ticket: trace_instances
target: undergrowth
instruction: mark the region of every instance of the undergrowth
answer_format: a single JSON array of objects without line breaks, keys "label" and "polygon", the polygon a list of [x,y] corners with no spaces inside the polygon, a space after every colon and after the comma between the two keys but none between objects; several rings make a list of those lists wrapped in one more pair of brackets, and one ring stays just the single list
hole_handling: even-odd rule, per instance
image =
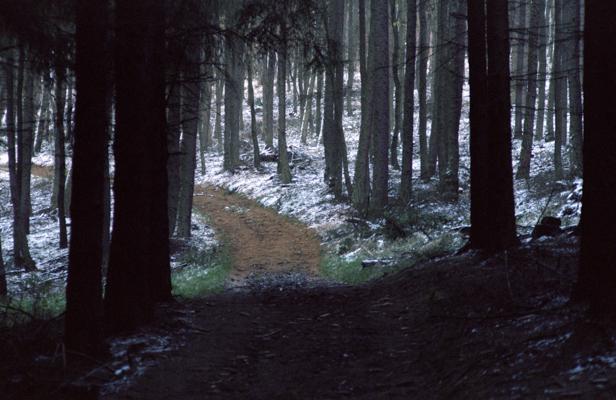
[{"label": "undergrowth", "polygon": [[191,249],[185,252],[179,261],[184,266],[176,270],[172,274],[172,291],[173,295],[185,298],[195,298],[200,297],[223,290],[232,265],[231,257],[228,247],[224,244],[211,251],[206,251],[199,249]]}]

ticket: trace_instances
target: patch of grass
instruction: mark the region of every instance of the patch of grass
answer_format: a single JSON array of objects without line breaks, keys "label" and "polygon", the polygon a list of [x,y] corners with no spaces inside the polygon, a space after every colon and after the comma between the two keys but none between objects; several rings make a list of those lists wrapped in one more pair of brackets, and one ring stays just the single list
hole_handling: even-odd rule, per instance
[{"label": "patch of grass", "polygon": [[386,270],[376,267],[370,267],[366,268],[362,267],[362,259],[346,260],[341,257],[330,255],[322,257],[320,268],[321,275],[335,281],[347,284],[360,284],[379,277],[383,276]]},{"label": "patch of grass", "polygon": [[196,298],[200,297],[223,290],[232,265],[230,254],[226,245],[224,245],[211,252],[194,249],[189,250],[181,257],[180,261],[187,266],[172,272],[172,289],[173,295],[185,298]]},{"label": "patch of grass", "polygon": [[64,287],[60,287],[47,281],[42,281],[38,276],[34,275],[29,277],[22,283],[23,287],[18,297],[11,297],[4,299],[0,299],[0,326],[9,328],[29,323],[36,320],[47,320],[55,318],[59,316],[65,311],[66,305],[66,300]]}]

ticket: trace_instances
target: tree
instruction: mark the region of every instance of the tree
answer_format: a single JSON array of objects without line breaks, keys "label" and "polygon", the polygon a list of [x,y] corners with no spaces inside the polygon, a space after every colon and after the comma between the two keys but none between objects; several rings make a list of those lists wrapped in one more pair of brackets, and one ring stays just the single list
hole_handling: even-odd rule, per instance
[{"label": "tree", "polygon": [[[256,123],[256,116],[254,95],[253,80],[253,73],[252,60],[248,58],[246,66],[247,67],[248,87],[248,102],[250,110],[251,116],[251,135],[253,147],[253,164],[255,168],[260,168],[260,153]],[[252,51],[250,51],[248,56],[252,56]]]},{"label": "tree", "polygon": [[64,114],[65,104],[65,88],[66,70],[61,60],[56,61],[56,93],[55,97],[56,103],[56,114],[54,144],[54,180],[55,204],[58,216],[60,237],[60,248],[66,248],[68,244],[67,240],[65,198],[66,192],[65,188],[66,174],[65,151],[65,118]]},{"label": "tree", "polygon": [[292,178],[289,166],[286,139],[286,100],[287,50],[288,46],[287,37],[287,29],[286,22],[283,17],[280,27],[280,36],[281,40],[278,52],[277,90],[278,100],[278,150],[279,154],[277,166],[277,171],[283,184],[287,184],[291,182]]},{"label": "tree", "polygon": [[[368,102],[369,82],[366,51],[366,17],[365,0],[359,0],[358,6],[359,20],[359,57],[361,84],[361,121],[358,148],[355,164],[355,172],[354,176],[352,201],[355,208],[364,214],[368,211],[370,192],[369,159],[371,136],[369,127],[370,119],[368,118],[369,106]],[[317,116],[319,111],[319,98],[317,98]]]},{"label": "tree", "polygon": [[323,140],[325,156],[325,165],[324,178],[329,187],[333,190],[334,196],[338,199],[342,198],[343,188],[343,151],[344,141],[342,128],[343,84],[343,73],[344,69],[343,50],[344,0],[331,2],[328,8],[326,25],[327,39],[327,52],[328,56],[326,66],[325,95],[324,103]]},{"label": "tree", "polygon": [[517,244],[514,210],[512,168],[511,163],[511,135],[510,112],[508,15],[507,0],[468,1],[468,24],[469,70],[471,97],[470,101],[471,153],[471,230],[470,247],[496,253]]},{"label": "tree", "polygon": [[400,198],[403,203],[407,203],[410,199],[412,182],[413,135],[414,135],[413,123],[414,113],[414,96],[416,43],[416,21],[417,17],[416,6],[416,0],[407,0],[407,10],[406,59],[405,61],[406,67],[404,83],[404,107],[403,130],[402,143],[403,141],[402,164],[402,169],[400,193]]},{"label": "tree", "polygon": [[567,138],[567,77],[564,64],[566,47],[563,15],[564,11],[564,1],[555,1],[554,18],[555,24],[553,62],[552,75],[553,73],[554,97],[554,178],[557,180],[562,179],[564,173],[563,168],[562,149]]},{"label": "tree", "polygon": [[373,144],[375,143],[372,186],[373,191],[370,200],[370,212],[376,215],[381,215],[388,203],[388,187],[389,179],[388,158],[390,123],[389,84],[390,80],[389,63],[389,15],[388,8],[373,0],[370,6],[371,17],[370,28],[369,54],[370,60],[369,64],[370,104],[369,114],[370,122],[370,130],[374,136]]},{"label": "tree", "polygon": [[[239,164],[239,141],[240,121],[243,92],[243,83],[241,63],[242,63],[242,55],[241,42],[232,31],[225,38],[225,71],[224,106],[225,110],[224,119],[224,169],[228,171],[234,170]],[[234,3],[229,3],[227,10],[227,19],[230,20],[234,12]]]},{"label": "tree", "polygon": [[[186,39],[185,62],[183,66],[183,87],[184,99],[182,113],[182,132],[180,177],[180,186],[178,199],[177,232],[178,236],[186,238],[190,237],[192,225],[191,221],[196,163],[196,145],[200,114],[201,75],[200,66],[202,62],[201,53],[202,49],[200,37],[193,33]],[[187,25],[194,30],[194,16],[198,15],[200,5],[196,0],[186,2],[187,11],[190,18]]]},{"label": "tree", "polygon": [[73,158],[72,221],[66,294],[67,302],[65,318],[65,344],[68,349],[93,356],[101,352],[103,344],[102,320],[103,316],[102,283],[103,239],[105,216],[105,173],[107,161],[109,69],[110,65],[107,50],[108,24],[108,5],[106,1],[94,2],[87,0],[79,0],[76,4],[76,51],[75,74],[77,90]]},{"label": "tree", "polygon": [[614,69],[616,65],[616,3],[597,0],[585,0],[584,71],[584,86],[585,100],[584,105],[585,125],[583,155],[583,167],[584,189],[582,203],[581,232],[581,248],[578,281],[574,291],[574,298],[581,301],[589,301],[593,312],[603,314],[614,314],[616,302],[616,270],[613,262],[616,258],[616,247],[612,245],[616,240],[616,230],[613,223],[616,213],[614,206],[616,199],[616,176],[612,172],[616,166],[616,155],[613,150],[616,146],[616,115],[613,111],[616,107]]},{"label": "tree", "polygon": [[427,79],[428,63],[430,56],[430,35],[429,31],[427,10],[428,6],[428,0],[419,0],[419,5],[418,10],[419,14],[418,18],[419,24],[419,40],[417,68],[418,86],[418,101],[419,105],[418,126],[420,165],[420,176],[423,181],[428,180],[430,176],[428,162],[427,120],[427,112],[428,108],[427,99]]},{"label": "tree", "polygon": [[543,5],[540,0],[531,0],[530,10],[531,14],[531,21],[529,31],[527,74],[528,83],[525,104],[524,124],[522,134],[522,144],[517,174],[517,178],[528,179],[530,174],[530,168],[534,135],[533,129],[534,127],[535,107],[537,95],[537,54],[539,43],[539,33],[540,15]]},{"label": "tree", "polygon": [[274,128],[274,85],[276,69],[276,54],[274,51],[270,51],[267,56],[265,78],[263,83],[264,121],[264,130],[263,134],[266,147],[273,148]]},{"label": "tree", "polygon": [[565,57],[569,98],[569,124],[570,144],[569,148],[570,170],[570,175],[574,177],[582,176],[582,141],[583,117],[582,92],[580,74],[580,34],[581,30],[580,21],[580,0],[571,0],[564,3],[564,20],[568,21],[569,27],[567,34],[567,49]]},{"label": "tree", "polygon": [[156,0],[117,0],[115,7],[115,45],[116,127],[114,149],[116,165],[114,184],[115,201],[112,239],[104,306],[107,326],[111,332],[130,330],[151,319],[155,303],[169,299],[171,295],[169,255],[169,236],[167,198],[167,163],[164,72],[164,14],[162,3]]}]

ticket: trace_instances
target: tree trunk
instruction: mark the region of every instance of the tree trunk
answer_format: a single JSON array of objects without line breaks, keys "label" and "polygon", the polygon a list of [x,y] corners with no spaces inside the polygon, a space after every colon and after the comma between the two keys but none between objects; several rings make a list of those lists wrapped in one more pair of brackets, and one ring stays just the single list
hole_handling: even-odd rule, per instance
[{"label": "tree trunk", "polygon": [[584,62],[585,126],[583,156],[584,191],[582,205],[581,246],[578,281],[574,291],[574,300],[589,301],[591,305],[591,312],[595,314],[613,315],[616,303],[616,270],[612,261],[616,258],[616,247],[612,245],[616,240],[616,231],[613,222],[616,217],[616,174],[610,173],[616,169],[616,158],[613,151],[616,146],[616,115],[614,111],[616,107],[614,70],[616,66],[616,26],[614,22],[616,15],[616,3],[610,1],[586,0],[585,5]]},{"label": "tree trunk", "polygon": [[129,331],[152,318],[155,303],[171,298],[166,164],[167,160],[165,107],[164,22],[163,4],[156,0],[117,0],[115,6],[115,65],[123,67],[115,70],[116,93],[115,172],[114,186],[115,200],[112,239],[104,307],[107,326],[110,332]]},{"label": "tree trunk", "polygon": [[273,148],[274,126],[274,101],[273,103],[274,95],[274,85],[276,69],[276,55],[273,51],[268,54],[267,61],[267,65],[265,77],[263,84],[264,112],[264,139],[266,147]]},{"label": "tree trunk", "polygon": [[56,67],[56,132],[54,146],[55,161],[54,162],[54,179],[56,188],[56,196],[57,214],[59,222],[60,239],[60,248],[66,248],[68,244],[67,237],[66,222],[65,197],[66,193],[65,186],[66,177],[65,150],[64,108],[65,107],[64,96],[64,85],[66,81],[65,68],[58,60]]},{"label": "tree trunk", "polygon": [[77,10],[76,55],[75,74],[77,94],[76,104],[75,139],[73,160],[74,176],[73,188],[72,231],[70,243],[68,274],[66,292],[67,303],[65,319],[65,345],[71,350],[92,356],[101,355],[103,346],[102,320],[103,316],[102,283],[103,240],[105,213],[105,173],[107,158],[108,77],[110,64],[107,52],[107,3],[81,0],[76,3]]},{"label": "tree trunk", "polygon": [[400,165],[398,159],[398,155],[399,137],[401,128],[402,108],[402,83],[400,77],[400,15],[399,9],[396,5],[397,0],[390,0],[391,23],[393,44],[392,47],[392,67],[393,87],[395,91],[393,106],[393,128],[390,149],[390,155],[389,160],[393,169],[400,170]]},{"label": "tree trunk", "polygon": [[522,179],[528,179],[530,174],[530,169],[532,154],[533,141],[534,137],[533,132],[535,112],[535,106],[537,95],[537,61],[538,41],[540,21],[540,14],[542,5],[540,0],[531,0],[530,6],[531,18],[529,32],[528,55],[528,76],[527,74],[528,84],[525,105],[526,105],[520,159],[517,172],[517,178]]},{"label": "tree trunk", "polygon": [[278,75],[277,79],[278,85],[277,89],[278,101],[278,147],[279,155],[277,167],[277,171],[283,184],[287,184],[291,182],[292,178],[289,166],[286,139],[286,87],[285,87],[287,71],[286,72],[287,58],[287,45],[286,26],[281,26],[281,39],[282,43],[278,53]]},{"label": "tree trunk", "polygon": [[249,51],[249,56],[246,62],[247,73],[248,81],[248,102],[250,110],[251,116],[251,135],[253,146],[253,164],[256,169],[260,168],[260,151],[259,147],[256,116],[254,96],[253,80],[252,51]]},{"label": "tree trunk", "polygon": [[525,98],[524,89],[527,87],[525,65],[526,41],[525,35],[528,29],[526,25],[527,0],[516,3],[511,2],[510,4],[516,4],[516,14],[514,18],[515,22],[512,32],[517,32],[516,37],[516,42],[514,48],[514,55],[512,58],[514,63],[513,78],[515,92],[514,101],[515,116],[514,123],[514,139],[521,139],[523,136],[523,132],[525,109]]},{"label": "tree trunk", "polygon": [[359,0],[358,6],[359,10],[359,55],[360,71],[361,93],[361,122],[357,156],[356,157],[352,201],[355,208],[363,214],[368,212],[370,193],[369,159],[370,147],[370,119],[368,114],[369,106],[368,101],[369,77],[367,68],[366,43],[366,17],[365,0]]},{"label": "tree trunk", "polygon": [[[217,144],[217,151],[219,154],[223,152],[223,146],[222,123],[222,106],[224,102],[224,77],[218,76],[216,83],[216,109],[214,134]],[[220,71],[218,75],[222,74]]]},{"label": "tree trunk", "polygon": [[49,120],[49,109],[51,94],[51,80],[48,75],[48,71],[43,74],[43,80],[42,97],[39,116],[37,133],[36,138],[34,149],[34,153],[40,153],[44,139],[46,139],[48,135]]},{"label": "tree trunk", "polygon": [[354,10],[355,12],[355,0],[349,2],[348,12],[347,37],[347,59],[348,67],[346,89],[346,106],[347,114],[350,118],[353,114],[352,100],[353,96],[353,85],[355,72],[356,52],[356,43],[355,38],[357,34],[354,21],[355,21]]},{"label": "tree trunk", "polygon": [[341,199],[343,191],[342,159],[343,149],[342,115],[343,97],[343,38],[344,16],[344,1],[332,2],[328,10],[327,30],[327,40],[328,58],[326,66],[325,100],[324,111],[323,141],[325,154],[325,181],[332,190],[336,199]]},{"label": "tree trunk", "polygon": [[369,53],[370,61],[370,76],[369,80],[370,86],[370,129],[373,133],[375,146],[374,153],[374,167],[372,183],[373,192],[370,201],[370,210],[375,215],[382,215],[388,203],[388,184],[389,180],[388,157],[388,151],[390,124],[389,84],[390,80],[389,72],[389,14],[388,9],[377,2],[372,0],[370,7],[371,12]]},{"label": "tree trunk", "polygon": [[412,181],[413,141],[414,94],[416,47],[416,21],[417,17],[416,6],[416,0],[407,0],[407,14],[406,19],[407,23],[406,46],[406,68],[404,84],[404,109],[403,130],[402,143],[403,141],[402,164],[402,168],[400,194],[400,199],[403,204],[409,203],[411,197]]},{"label": "tree trunk", "polygon": [[538,80],[537,114],[535,132],[534,136],[535,140],[542,140],[544,137],[544,129],[546,110],[546,100],[547,66],[547,51],[549,43],[548,41],[549,31],[546,7],[549,1],[543,0],[540,3],[539,26],[538,63],[539,61]]},{"label": "tree trunk", "polygon": [[419,43],[417,69],[418,83],[418,93],[419,113],[418,128],[419,144],[420,166],[420,178],[425,181],[430,177],[428,161],[427,119],[427,112],[428,108],[427,99],[427,83],[428,61],[430,57],[430,33],[428,23],[428,17],[427,13],[428,1],[419,0]]},{"label": "tree trunk", "polygon": [[225,107],[224,140],[224,161],[223,166],[226,171],[233,171],[239,164],[239,155],[240,115],[242,104],[243,83],[240,64],[241,62],[240,45],[237,38],[230,35],[226,38],[225,57],[226,70],[225,89],[225,98],[224,103]]},{"label": "tree trunk", "polygon": [[568,22],[567,43],[568,48],[566,62],[566,69],[568,78],[570,123],[570,127],[569,131],[570,137],[569,155],[570,163],[570,175],[573,177],[582,177],[582,142],[583,116],[582,93],[580,74],[580,40],[581,36],[580,15],[580,0],[570,0],[565,3],[565,16],[564,20]]},{"label": "tree trunk", "polygon": [[27,235],[29,230],[31,164],[32,150],[30,122],[32,117],[29,98],[31,94],[30,87],[32,82],[27,76],[31,74],[26,69],[26,50],[20,45],[20,55],[16,98],[17,102],[17,145],[16,180],[16,209],[14,225],[15,232],[14,261],[16,267],[22,267],[27,271],[32,271],[36,269],[34,262],[30,255]]},{"label": "tree trunk", "polygon": [[514,210],[513,187],[511,160],[511,141],[509,67],[508,8],[506,0],[468,1],[468,36],[470,85],[471,95],[470,102],[471,148],[471,231],[470,244],[472,248],[479,249],[494,253],[504,250],[517,244]]},{"label": "tree trunk", "polygon": [[554,136],[555,143],[554,146],[554,178],[558,180],[563,178],[563,171],[562,148],[567,135],[566,129],[567,115],[567,87],[566,72],[563,64],[565,60],[564,53],[563,10],[564,2],[555,1],[555,31],[554,54],[553,66],[554,82],[555,125]]},{"label": "tree trunk", "polygon": [[182,136],[180,166],[180,186],[178,199],[177,220],[177,236],[188,239],[191,235],[194,183],[196,164],[196,146],[200,115],[199,111],[201,88],[200,78],[201,48],[198,40],[190,39],[185,54],[185,64],[183,74],[184,79],[183,90],[185,101],[182,108]]},{"label": "tree trunk", "polygon": [[315,116],[316,122],[315,135],[317,142],[321,136],[323,118],[322,113],[322,103],[324,83],[324,76],[323,72],[319,70],[317,73],[317,85],[316,98],[315,111],[316,115]]}]

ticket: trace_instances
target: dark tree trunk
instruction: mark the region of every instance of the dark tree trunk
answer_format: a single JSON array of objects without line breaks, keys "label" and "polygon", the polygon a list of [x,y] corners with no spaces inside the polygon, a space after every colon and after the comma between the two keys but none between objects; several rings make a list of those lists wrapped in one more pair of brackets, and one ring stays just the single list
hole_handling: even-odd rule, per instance
[{"label": "dark tree trunk", "polygon": [[54,180],[56,187],[56,202],[60,236],[60,248],[66,248],[68,244],[66,225],[65,198],[66,192],[65,188],[66,174],[65,151],[65,143],[64,110],[65,104],[64,99],[65,68],[59,59],[56,66],[56,132],[54,146],[55,161],[54,162]]},{"label": "dark tree trunk", "polygon": [[[222,121],[222,106],[224,102],[224,77],[218,76],[216,83],[216,111],[214,129],[214,136],[216,140],[217,144],[217,152],[222,154],[223,148]],[[218,74],[221,75],[220,71]]]},{"label": "dark tree trunk", "polygon": [[537,118],[536,119],[536,126],[534,136],[535,140],[542,140],[544,136],[544,127],[546,111],[546,99],[547,67],[547,55],[549,30],[546,13],[546,5],[550,2],[545,0],[540,0],[540,7],[538,37],[539,42],[538,47],[538,61],[539,65],[538,76]]},{"label": "dark tree trunk", "polygon": [[278,112],[278,147],[279,155],[277,167],[277,171],[283,184],[287,184],[291,182],[292,178],[289,166],[286,139],[286,85],[287,66],[287,27],[283,25],[281,28],[281,47],[278,53],[278,74],[277,78]]},{"label": "dark tree trunk", "polygon": [[388,160],[390,121],[389,85],[390,79],[389,58],[389,14],[388,9],[378,2],[372,1],[370,6],[371,16],[369,53],[370,59],[369,71],[370,75],[369,82],[371,88],[370,93],[370,129],[374,136],[374,166],[372,184],[373,192],[370,201],[370,211],[375,215],[382,215],[388,202],[388,187],[389,177]]},{"label": "dark tree trunk", "polygon": [[114,185],[115,201],[112,240],[105,298],[105,316],[108,329],[112,332],[131,330],[152,318],[155,302],[169,299],[171,295],[168,234],[167,183],[166,167],[167,163],[164,70],[164,17],[162,3],[156,0],[117,0],[115,7],[115,64],[123,67],[115,69],[116,95],[116,128],[114,148],[116,165]]},{"label": "dark tree trunk", "polygon": [[343,55],[344,1],[332,2],[328,10],[327,35],[328,58],[326,68],[323,138],[326,165],[325,170],[325,179],[337,199],[341,199],[343,191],[343,164],[343,148],[344,144],[342,128],[343,84],[343,72],[344,68]]},{"label": "dark tree trunk", "polygon": [[356,158],[352,200],[355,207],[363,214],[368,211],[370,192],[369,157],[370,148],[369,109],[368,100],[369,78],[367,69],[366,26],[366,19],[365,0],[359,0],[358,6],[359,10],[359,57],[361,84],[361,123],[357,157]]},{"label": "dark tree trunk", "polygon": [[103,239],[105,215],[105,172],[107,161],[108,80],[110,63],[107,52],[107,3],[79,0],[76,5],[77,10],[76,53],[75,75],[77,92],[76,105],[74,153],[73,157],[72,222],[66,295],[67,303],[65,318],[65,345],[71,350],[92,356],[100,355],[103,345],[102,320],[103,316],[102,285]]},{"label": "dark tree trunk", "polygon": [[563,28],[564,23],[563,18],[564,1],[555,1],[555,8],[554,12],[555,18],[555,36],[553,62],[555,119],[554,132],[554,178],[558,180],[563,178],[563,168],[562,149],[565,144],[567,136],[567,77],[564,69],[565,55],[564,33]]},{"label": "dark tree trunk", "polygon": [[396,4],[397,0],[389,0],[390,4],[390,13],[393,43],[392,46],[392,71],[393,87],[394,91],[390,95],[395,95],[393,99],[393,128],[390,149],[390,154],[389,159],[391,167],[396,170],[400,170],[400,165],[398,159],[399,136],[400,136],[402,112],[402,96],[403,98],[402,83],[400,77],[400,61],[402,57],[400,55],[400,15],[399,8]]},{"label": "dark tree trunk", "polygon": [[516,2],[510,2],[510,4],[515,4],[515,10],[514,24],[512,32],[516,32],[516,40],[513,47],[514,54],[512,58],[513,60],[513,79],[515,92],[514,99],[515,118],[514,119],[514,139],[521,139],[523,136],[523,131],[525,111],[525,95],[524,90],[527,86],[526,79],[525,63],[526,43],[526,32],[529,30],[526,24],[527,4],[528,0]]},{"label": "dark tree trunk", "polygon": [[430,176],[428,162],[427,118],[427,112],[428,108],[427,99],[427,81],[428,61],[430,57],[430,33],[428,23],[428,17],[427,13],[428,3],[426,0],[419,0],[419,42],[417,67],[418,85],[419,118],[418,123],[419,148],[420,162],[420,176],[423,181],[428,180]]},{"label": "dark tree trunk", "polygon": [[501,251],[517,244],[514,210],[512,169],[511,164],[511,136],[510,113],[508,12],[507,0],[487,0],[482,1],[468,1],[470,86],[471,92],[470,109],[471,139],[471,231],[470,244],[472,248],[493,252]]},{"label": "dark tree trunk", "polygon": [[570,171],[570,176],[575,177],[582,176],[582,142],[583,116],[582,93],[580,74],[580,40],[581,36],[580,15],[580,0],[568,0],[565,5],[565,15],[564,20],[568,22],[567,41],[567,48],[566,69],[568,78],[569,108],[569,124],[570,144],[569,149]]},{"label": "dark tree trunk", "polygon": [[256,116],[254,95],[253,80],[252,52],[249,52],[249,59],[246,60],[247,75],[248,81],[248,102],[250,110],[251,116],[251,135],[253,146],[253,164],[255,168],[260,168],[260,151],[259,147]]},{"label": "dark tree trunk", "polygon": [[404,84],[404,107],[403,130],[402,143],[403,141],[402,162],[402,168],[400,194],[400,199],[404,205],[410,201],[412,185],[413,136],[414,132],[413,126],[414,108],[415,58],[416,60],[416,21],[417,17],[416,6],[416,0],[407,0],[407,11],[406,58],[405,60],[406,68]]},{"label": "dark tree trunk", "polygon": [[239,164],[240,115],[242,106],[243,86],[243,82],[241,68],[241,56],[239,39],[235,38],[232,34],[226,38],[225,57],[226,72],[224,104],[225,108],[224,137],[224,169],[228,171],[233,171]]},{"label": "dark tree trunk", "polygon": [[534,124],[536,97],[537,99],[537,53],[541,6],[541,0],[531,0],[530,8],[531,18],[529,32],[527,74],[528,83],[525,104],[524,128],[523,131],[520,158],[517,173],[517,178],[524,179],[528,179],[530,174],[530,167],[531,163],[534,134],[533,130]]},{"label": "dark tree trunk", "polygon": [[315,114],[316,123],[315,132],[315,136],[318,141],[321,136],[323,118],[322,113],[322,103],[324,83],[324,76],[323,72],[319,70],[317,73],[317,86],[316,95]]},{"label": "dark tree trunk", "polygon": [[189,39],[189,43],[186,49],[183,77],[183,102],[182,113],[182,136],[180,166],[180,185],[178,197],[177,220],[177,236],[187,238],[191,236],[193,195],[196,164],[196,149],[198,128],[200,115],[199,111],[201,88],[200,78],[201,48],[199,41],[194,39]]},{"label": "dark tree trunk", "polygon": [[348,34],[347,43],[348,48],[347,55],[348,68],[346,88],[346,103],[347,115],[350,117],[353,113],[352,101],[353,95],[353,84],[355,72],[356,58],[356,43],[355,39],[357,35],[355,24],[355,0],[349,2],[348,11],[348,19],[347,30]]},{"label": "dark tree trunk", "polygon": [[26,50],[20,45],[19,66],[16,99],[17,104],[16,179],[16,208],[14,224],[14,260],[15,266],[24,268],[27,272],[37,269],[30,255],[27,235],[29,230],[30,196],[31,163],[32,151],[31,130],[29,126],[30,112],[29,102],[30,86],[29,71],[26,71]]},{"label": "dark tree trunk", "polygon": [[268,54],[265,78],[263,83],[264,113],[264,139],[266,147],[273,148],[274,126],[274,85],[276,69],[276,55],[273,51]]},{"label": "dark tree trunk", "polygon": [[43,74],[43,83],[41,104],[36,138],[34,150],[35,153],[39,153],[41,150],[43,142],[48,137],[49,123],[49,109],[51,94],[51,86],[52,88],[51,80],[48,75],[48,71]]},{"label": "dark tree trunk", "polygon": [[613,151],[616,147],[616,107],[614,71],[616,67],[616,3],[611,1],[595,0],[585,0],[584,69],[584,88],[585,100],[584,104],[585,126],[583,154],[584,162],[583,174],[584,188],[582,203],[581,243],[580,266],[578,280],[574,293],[574,299],[590,302],[592,311],[598,314],[613,314],[616,306],[616,269],[613,262],[616,258],[616,230],[613,222],[616,218],[616,176],[613,172],[616,168],[616,155]]}]

